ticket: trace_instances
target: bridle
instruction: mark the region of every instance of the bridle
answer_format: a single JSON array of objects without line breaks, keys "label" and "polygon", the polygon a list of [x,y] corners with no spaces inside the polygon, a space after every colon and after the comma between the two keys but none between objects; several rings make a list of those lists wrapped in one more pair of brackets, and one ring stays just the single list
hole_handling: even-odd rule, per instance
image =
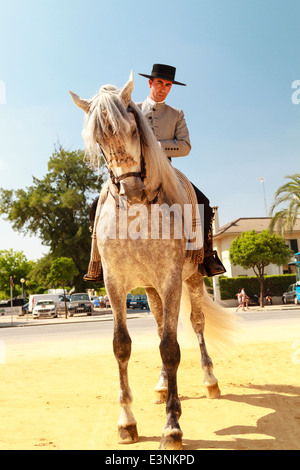
[{"label": "bridle", "polygon": [[[145,161],[142,150],[142,144],[141,147],[141,153],[140,157],[141,163],[141,172],[128,172],[123,174],[119,176],[115,176],[111,167],[111,161],[116,158],[117,153],[111,150],[110,155],[111,158],[109,160],[99,143],[100,150],[105,160],[107,169],[109,173],[112,183],[117,186],[119,192],[120,186],[120,182],[125,179],[131,177],[137,177],[144,181],[146,174],[146,166]],[[127,109],[128,112],[132,112],[136,118],[134,110],[129,106]],[[125,151],[120,155],[124,158]],[[140,135],[140,131],[138,126],[138,122],[136,121],[138,129]],[[127,156],[132,160],[134,159],[130,156]]]},{"label": "bridle", "polygon": [[[120,182],[130,177],[136,177],[140,178],[143,183],[146,176],[146,165],[142,149],[141,134],[138,121],[136,114],[133,109],[129,106],[126,110],[133,113],[135,117],[138,131],[140,136],[140,144],[141,150],[140,159],[141,171],[137,172],[128,172],[118,176],[115,175],[111,167],[111,160],[113,160],[118,153],[111,151],[110,155],[112,159],[108,159],[105,153],[99,143],[98,144],[102,155],[103,155],[106,165],[111,181],[115,186],[119,194],[120,191]],[[153,199],[146,201],[146,204],[152,204],[157,202],[158,198],[161,188],[161,183],[156,191]],[[112,194],[114,198],[116,197]]]},{"label": "bridle", "polygon": [[143,182],[146,176],[146,170],[145,161],[143,156],[141,152],[141,171],[137,172],[129,172],[119,175],[121,176],[116,176],[113,171],[110,167],[110,161],[106,156],[103,150],[100,145],[99,145],[101,153],[103,156],[106,163],[106,166],[110,176],[110,178],[112,182],[117,187],[119,191],[120,187],[120,182],[123,180],[133,176],[134,177],[139,177]]}]

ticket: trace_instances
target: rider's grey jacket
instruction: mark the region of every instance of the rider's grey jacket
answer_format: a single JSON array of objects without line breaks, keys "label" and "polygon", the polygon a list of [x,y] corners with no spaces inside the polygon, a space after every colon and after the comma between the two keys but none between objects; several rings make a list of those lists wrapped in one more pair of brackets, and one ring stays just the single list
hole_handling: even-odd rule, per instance
[{"label": "rider's grey jacket", "polygon": [[188,155],[190,153],[191,147],[188,130],[183,111],[172,107],[163,103],[165,102],[159,103],[152,102],[147,98],[144,102],[135,104],[141,109],[156,137],[168,157],[179,157]]}]

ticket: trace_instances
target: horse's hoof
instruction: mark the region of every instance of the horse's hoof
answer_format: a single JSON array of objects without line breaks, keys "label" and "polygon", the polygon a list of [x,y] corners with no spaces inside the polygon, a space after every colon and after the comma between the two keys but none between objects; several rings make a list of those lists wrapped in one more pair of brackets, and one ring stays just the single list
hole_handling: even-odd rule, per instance
[{"label": "horse's hoof", "polygon": [[155,395],[154,404],[161,404],[166,403],[168,395],[168,389],[164,389],[160,390],[155,390]]},{"label": "horse's hoof", "polygon": [[163,436],[161,440],[159,450],[183,450],[182,439],[182,433],[175,433],[177,434]]},{"label": "horse's hoof", "polygon": [[220,389],[218,385],[218,383],[217,381],[214,385],[206,386],[206,394],[207,398],[211,399],[215,399],[220,397],[221,393]]},{"label": "horse's hoof", "polygon": [[118,443],[121,444],[131,444],[137,442],[139,439],[136,424],[132,424],[133,425],[123,426],[118,426]]}]

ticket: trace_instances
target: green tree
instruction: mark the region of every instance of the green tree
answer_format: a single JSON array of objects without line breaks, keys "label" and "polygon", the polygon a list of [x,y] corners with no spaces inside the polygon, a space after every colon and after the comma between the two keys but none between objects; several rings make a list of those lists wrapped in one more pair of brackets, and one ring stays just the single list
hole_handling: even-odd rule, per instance
[{"label": "green tree", "polygon": [[34,263],[32,269],[28,274],[26,283],[27,289],[30,293],[36,293],[34,294],[44,293],[48,288],[48,284],[47,277],[50,271],[51,264],[53,260],[53,255],[50,253],[48,253],[35,262]]},{"label": "green tree", "polygon": [[54,259],[63,256],[72,258],[78,270],[78,274],[74,280],[76,289],[82,289],[86,284],[82,281],[82,277],[85,273],[88,265],[90,253],[91,235],[89,229],[89,213],[91,202],[99,192],[103,183],[102,166],[99,175],[87,166],[84,160],[84,152],[79,150],[75,151],[67,151],[60,147],[55,150],[48,163],[48,172],[44,178],[40,179],[33,177],[33,184],[25,189],[13,190],[0,189],[0,213],[6,220],[10,221],[14,230],[24,234],[33,234],[39,237],[44,245],[50,247],[50,252]]},{"label": "green tree", "polygon": [[2,293],[2,297],[6,298],[10,296],[10,276],[12,276],[14,284],[13,289],[13,296],[20,295],[22,292],[22,288],[21,284],[20,279],[24,278],[26,279],[33,266],[33,261],[28,261],[25,255],[22,251],[15,251],[12,249],[8,250],[0,250],[0,292]]},{"label": "green tree", "polygon": [[270,264],[281,265],[287,263],[294,253],[285,245],[284,239],[276,234],[271,234],[268,230],[264,230],[260,233],[255,232],[253,229],[252,231],[244,232],[232,242],[229,253],[231,261],[233,265],[239,265],[246,269],[252,268],[260,283],[260,304],[262,308],[264,305],[264,282],[265,268]]},{"label": "green tree", "polygon": [[[300,173],[284,177],[291,180],[276,190],[275,197],[271,210],[271,214],[273,217],[270,226],[271,231],[277,230],[282,236],[284,232],[292,232],[297,218],[300,213]],[[275,209],[282,205],[288,207],[284,207],[276,212]]]},{"label": "green tree", "polygon": [[70,258],[65,257],[61,257],[54,260],[51,265],[49,274],[47,275],[47,280],[50,285],[54,287],[63,287],[64,291],[65,307],[65,316],[67,319],[67,309],[65,287],[66,285],[70,285],[78,274],[78,270],[75,265],[74,261]]}]

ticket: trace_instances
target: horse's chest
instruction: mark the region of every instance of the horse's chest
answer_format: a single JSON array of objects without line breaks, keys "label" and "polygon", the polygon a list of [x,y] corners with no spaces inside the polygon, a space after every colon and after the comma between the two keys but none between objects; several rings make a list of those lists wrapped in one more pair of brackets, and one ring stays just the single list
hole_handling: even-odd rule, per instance
[{"label": "horse's chest", "polygon": [[124,240],[128,241],[145,240],[167,240],[171,242],[175,239],[178,240],[183,240],[183,221],[181,209],[179,205],[174,205],[170,207],[166,205],[135,205],[127,207],[118,207],[113,203],[107,203],[102,207],[97,227],[97,239],[107,242],[109,240]]},{"label": "horse's chest", "polygon": [[153,212],[151,206],[137,206],[124,209],[118,208],[113,204],[105,204],[102,209],[97,226],[97,237],[99,250],[102,258],[105,258],[108,263],[128,263],[135,266],[151,265],[155,266],[159,265],[167,267],[174,260],[178,263],[184,254],[184,242],[181,236],[181,226],[179,227],[178,234],[175,233],[174,222],[174,215],[168,216]]}]

